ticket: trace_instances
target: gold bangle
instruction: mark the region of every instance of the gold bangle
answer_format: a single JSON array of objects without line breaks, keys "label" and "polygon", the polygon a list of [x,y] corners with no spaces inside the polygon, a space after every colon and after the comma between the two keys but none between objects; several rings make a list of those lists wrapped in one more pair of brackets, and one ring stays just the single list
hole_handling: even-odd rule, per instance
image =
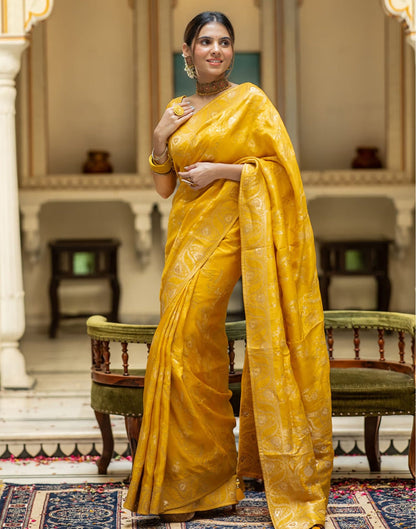
[{"label": "gold bangle", "polygon": [[155,155],[154,150],[153,148],[152,152],[152,156],[153,160],[156,164],[160,164],[160,159],[164,157],[167,153],[169,158],[168,150],[168,146],[166,143],[166,146],[163,152],[159,155]]},{"label": "gold bangle", "polygon": [[152,155],[150,155],[149,158],[149,164],[151,168],[152,171],[157,174],[167,174],[171,172],[173,165],[172,161],[170,157],[162,164],[156,164],[153,159]]}]

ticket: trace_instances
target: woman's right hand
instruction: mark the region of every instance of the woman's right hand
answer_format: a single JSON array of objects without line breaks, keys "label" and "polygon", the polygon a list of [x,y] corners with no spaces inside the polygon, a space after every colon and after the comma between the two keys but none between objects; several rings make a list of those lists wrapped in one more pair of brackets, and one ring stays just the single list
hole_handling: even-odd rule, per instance
[{"label": "woman's right hand", "polygon": [[[164,150],[170,136],[184,123],[193,115],[195,109],[187,102],[182,101],[166,109],[154,131],[153,142],[153,150],[156,155],[161,154]],[[183,115],[178,117],[174,110],[179,108],[183,109]]]}]

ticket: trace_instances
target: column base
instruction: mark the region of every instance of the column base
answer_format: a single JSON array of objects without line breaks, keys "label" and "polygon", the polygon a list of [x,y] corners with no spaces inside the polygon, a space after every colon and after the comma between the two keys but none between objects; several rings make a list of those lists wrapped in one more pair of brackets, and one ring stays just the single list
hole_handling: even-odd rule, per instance
[{"label": "column base", "polygon": [[0,385],[1,389],[32,389],[36,383],[36,379],[26,373],[24,356],[18,348],[18,342],[14,343],[2,344],[0,355]]}]

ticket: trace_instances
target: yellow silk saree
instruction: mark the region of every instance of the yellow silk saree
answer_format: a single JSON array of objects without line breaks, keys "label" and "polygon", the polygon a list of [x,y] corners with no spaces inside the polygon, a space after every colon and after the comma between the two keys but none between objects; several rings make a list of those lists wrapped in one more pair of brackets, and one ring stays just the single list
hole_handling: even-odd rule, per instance
[{"label": "yellow silk saree", "polygon": [[[177,172],[198,161],[244,164],[240,183],[220,179],[204,189],[196,191],[181,182],[176,192],[169,221],[166,259],[161,288],[161,320],[150,351],[146,377],[143,420],[126,507],[143,514],[199,511],[236,503],[240,497],[236,476],[264,478],[269,509],[275,529],[307,529],[316,523],[324,524],[333,458],[328,358],[323,333],[323,316],[315,263],[314,242],[298,167],[289,138],[275,108],[260,89],[248,82],[224,92],[194,115],[170,137],[169,148]],[[242,384],[238,462],[232,430],[235,425],[228,387],[228,361],[224,324],[229,297],[241,272],[247,328],[247,345]]]}]

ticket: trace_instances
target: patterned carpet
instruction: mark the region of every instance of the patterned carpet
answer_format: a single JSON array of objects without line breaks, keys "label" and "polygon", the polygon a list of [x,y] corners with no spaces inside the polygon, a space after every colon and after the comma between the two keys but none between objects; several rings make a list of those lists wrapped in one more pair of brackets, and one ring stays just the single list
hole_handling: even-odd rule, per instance
[{"label": "patterned carpet", "polygon": [[[136,529],[144,528],[197,529],[273,528],[268,513],[264,492],[246,491],[246,499],[239,503],[236,514],[228,508],[202,513],[194,520],[185,524],[162,524],[156,516],[145,517],[134,515],[123,509],[122,505],[127,489],[122,483],[69,485],[64,484],[56,485],[41,484],[33,485],[0,484],[0,528],[41,529]],[[326,529],[415,529],[415,493],[414,482],[408,480],[391,482],[370,482],[352,481],[333,483],[327,513]]]}]

